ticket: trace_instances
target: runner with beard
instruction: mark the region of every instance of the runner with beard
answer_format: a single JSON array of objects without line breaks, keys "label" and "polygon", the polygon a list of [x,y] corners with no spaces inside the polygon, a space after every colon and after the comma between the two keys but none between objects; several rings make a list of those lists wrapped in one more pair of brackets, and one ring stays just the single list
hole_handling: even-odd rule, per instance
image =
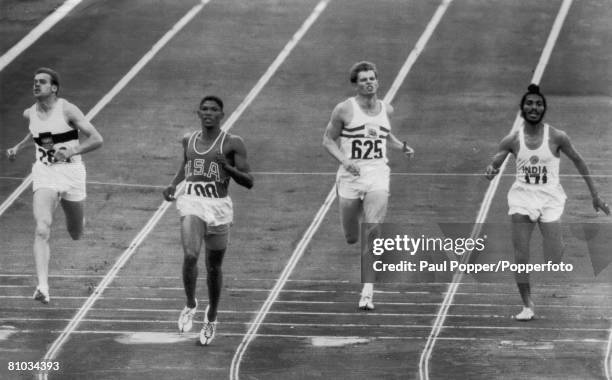
[{"label": "runner with beard", "polygon": [[[609,215],[610,211],[608,206],[598,194],[585,161],[575,148],[566,133],[543,122],[547,107],[546,99],[536,84],[530,84],[520,103],[520,110],[523,121],[522,125],[503,139],[491,163],[486,169],[486,178],[491,180],[499,173],[499,169],[508,154],[512,153],[516,159],[516,179],[508,194],[509,213],[512,221],[512,237],[516,264],[529,264],[530,252],[530,239],[536,223],[542,234],[545,260],[559,263],[563,252],[563,245],[560,219],[564,210],[566,195],[559,181],[560,154],[564,153],[574,164],[586,183],[592,198],[592,205],[596,211],[600,210]],[[524,305],[522,311],[514,317],[517,321],[530,321],[535,315],[529,280],[529,273],[517,273],[515,277],[521,298]]]}]

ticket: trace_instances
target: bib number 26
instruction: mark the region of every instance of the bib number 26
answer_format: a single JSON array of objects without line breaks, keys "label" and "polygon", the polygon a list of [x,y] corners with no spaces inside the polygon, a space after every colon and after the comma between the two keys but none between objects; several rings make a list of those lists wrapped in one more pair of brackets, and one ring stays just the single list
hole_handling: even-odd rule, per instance
[{"label": "bib number 26", "polygon": [[[57,162],[57,161],[54,155],[56,151],[53,149],[46,150],[41,148],[38,148],[39,154],[40,152],[39,160],[43,163],[48,165]],[[66,147],[60,147],[59,150],[66,150]],[[70,158],[69,158],[65,161],[67,162],[71,162]]]}]

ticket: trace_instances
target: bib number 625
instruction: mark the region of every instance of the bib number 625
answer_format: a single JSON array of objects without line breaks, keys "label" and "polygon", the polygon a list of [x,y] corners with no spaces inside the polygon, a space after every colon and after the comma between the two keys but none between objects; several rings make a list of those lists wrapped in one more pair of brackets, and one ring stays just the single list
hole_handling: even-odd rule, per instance
[{"label": "bib number 625", "polygon": [[382,146],[383,140],[362,140],[356,139],[352,141],[351,148],[351,159],[380,159],[383,155]]}]

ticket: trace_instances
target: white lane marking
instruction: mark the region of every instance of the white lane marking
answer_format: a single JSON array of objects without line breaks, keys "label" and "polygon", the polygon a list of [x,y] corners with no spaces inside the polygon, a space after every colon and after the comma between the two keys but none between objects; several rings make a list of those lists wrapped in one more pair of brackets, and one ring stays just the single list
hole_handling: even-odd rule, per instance
[{"label": "white lane marking", "polygon": [[29,47],[45,33],[49,30],[58,22],[62,19],[75,7],[83,0],[67,0],[51,14],[45,18],[42,22],[33,29],[16,44],[12,47],[0,57],[0,72],[18,56]]},{"label": "white lane marking", "polygon": [[[141,333],[144,331],[124,330],[78,330],[73,333],[77,335],[104,335],[133,334]],[[276,338],[297,339],[310,339],[314,337],[342,337],[336,334],[332,335],[309,335],[287,334],[257,334],[258,337],[276,339]],[[438,340],[447,341],[477,341],[500,342],[498,338],[474,337],[439,337]],[[546,340],[546,342],[563,343],[586,343],[599,344],[607,342],[602,339],[596,339],[586,338],[584,339],[556,339]],[[375,340],[426,340],[427,336],[400,336],[395,335],[391,336],[377,336]],[[16,330],[18,334],[34,334],[59,333],[61,330],[37,329]],[[219,332],[219,336],[231,336],[242,337],[244,333]],[[190,338],[190,340],[199,336],[199,333],[188,333],[184,335]],[[346,338],[358,338],[371,339],[371,337],[346,336]],[[507,340],[503,342],[511,342]],[[522,342],[518,340],[514,342]]]},{"label": "white lane marking", "polygon": [[13,326],[9,325],[3,325],[1,326],[0,327],[0,341],[7,340],[10,336],[14,334],[19,331]]},{"label": "white lane marking", "polygon": [[[345,316],[349,317],[354,316],[361,319],[375,317],[435,317],[438,313],[382,313],[370,312],[366,313],[360,312],[315,312],[293,311],[269,311],[268,314],[273,315],[286,315],[331,316]],[[166,313],[177,314],[177,308],[167,309],[140,308],[136,309],[126,308],[102,308],[96,307],[89,311],[96,312],[121,313]],[[34,310],[41,311],[68,311],[79,310],[75,307],[29,307],[25,308],[21,307],[5,309],[5,312],[9,312],[30,311]],[[448,317],[457,318],[509,318],[509,315],[489,314],[449,314]],[[247,311],[233,310],[219,310],[218,314],[225,314],[229,315],[234,314],[240,315],[245,314],[256,314],[258,310]],[[539,315],[538,320],[549,319]],[[257,302],[264,302],[260,300]],[[204,311],[197,311],[199,313]]]},{"label": "white lane marking", "polygon": [[193,339],[185,334],[170,333],[156,332],[134,332],[136,333],[124,334],[115,338],[115,341],[122,344],[169,344],[183,342]]},{"label": "white lane marking", "polygon": [[[278,296],[279,292],[287,281],[297,263],[303,254],[310,241],[318,229],[336,197],[336,186],[334,185],[327,196],[323,204],[305,233],[299,242],[274,287],[270,292],[268,298],[262,307],[250,329],[247,332],[235,353],[230,366],[230,380],[239,380],[240,366],[243,357],[250,343],[255,337],[260,325]],[[406,60],[384,98],[383,101],[390,103],[407,75],[426,45],[442,17],[452,0],[443,0],[430,21]]]},{"label": "white lane marking", "polygon": [[368,343],[371,340],[367,338],[345,337],[337,337],[313,337],[311,340],[311,344],[316,347],[341,347],[349,345]]},{"label": "white lane marking", "polygon": [[[428,324],[379,324],[373,325],[369,323],[309,323],[287,322],[262,322],[261,326],[278,327],[320,327],[343,328],[392,329],[396,330],[403,329],[428,329],[432,326]],[[609,331],[609,328],[577,328],[558,326],[560,327],[549,327],[517,325],[512,316],[507,316],[508,321],[516,325],[510,326],[494,326],[486,325],[480,326],[446,325],[445,329],[465,330],[526,331],[550,331],[565,332],[569,331],[580,332],[596,332]],[[175,318],[165,320],[157,319],[130,319],[100,318],[84,318],[81,322],[92,323],[98,323],[127,324],[131,323],[144,324],[168,324],[173,325],[177,323]],[[69,321],[69,318],[20,318],[19,322],[62,322]],[[223,321],[222,323],[227,326],[234,325],[240,326],[247,325],[251,325],[256,322]],[[0,318],[0,321],[7,322],[15,322],[15,318]],[[203,324],[203,321],[194,321],[195,324]]]},{"label": "white lane marking", "polygon": [[[130,301],[152,301],[156,302],[169,301],[176,301],[176,297],[124,297],[120,296],[114,297],[110,297],[100,296],[99,299],[107,300]],[[593,309],[594,310],[612,310],[612,306],[594,306],[554,304],[538,304],[538,309],[549,308],[559,308],[563,309],[572,308],[583,310]],[[276,303],[281,304],[303,304],[308,305],[312,304],[333,305],[337,304],[341,305],[348,304],[354,304],[354,301],[315,301],[293,300],[277,300]],[[377,304],[393,306],[440,306],[443,302],[399,302],[377,301]],[[455,303],[454,306],[473,307],[492,307],[507,308],[508,304]],[[80,300],[89,298],[84,296],[55,296],[54,294],[53,299],[67,299]],[[6,296],[2,295],[0,299],[6,299],[31,300],[31,296]],[[252,299],[250,298],[241,302],[247,302],[258,303],[265,302],[265,300]],[[45,310],[48,308],[40,308]]]},{"label": "white lane marking", "polygon": [[[393,172],[390,176],[403,177],[470,177],[481,178],[484,173],[432,173],[402,172]],[[164,189],[166,185],[128,183],[116,182],[92,181],[88,181],[87,185],[125,187],[147,189]],[[336,172],[251,172],[252,175],[256,176],[335,176]],[[582,175],[578,174],[559,174],[559,178],[583,179]],[[22,181],[28,178],[19,177],[0,176],[0,180],[7,180]],[[590,178],[612,178],[612,174],[591,174]],[[500,174],[497,176],[512,178],[516,176],[513,174]]]},{"label": "white lane marking", "polygon": [[608,338],[607,345],[604,357],[604,371],[606,376],[606,380],[611,380],[612,378],[612,328],[610,328],[609,336]]},{"label": "white lane marking", "polygon": [[[119,276],[115,278],[122,280],[145,280],[149,279],[162,280],[171,280],[173,283],[182,279],[176,276],[163,276],[129,275]],[[303,279],[288,279],[287,282],[294,283],[333,284],[356,284],[348,280]],[[54,278],[101,278],[105,276],[101,274],[50,274],[49,277]],[[250,282],[262,282],[276,281],[278,278],[232,278],[225,281],[237,282],[241,281]],[[0,273],[0,277],[30,278],[36,273],[32,272],[30,273]],[[479,282],[477,283],[470,282],[461,284],[465,287],[472,286],[479,288],[484,287],[499,286],[501,283],[493,283]],[[447,282],[428,282],[426,285],[429,290],[434,286],[442,286],[447,287],[451,284]],[[563,291],[559,284],[551,284],[541,283],[538,287],[550,288],[559,291]],[[511,287],[512,292],[502,294],[515,294],[515,284],[502,284],[501,291],[505,287]],[[601,288],[606,287],[612,287],[611,283],[597,283],[597,287]],[[490,293],[482,293],[470,292],[468,293],[456,293],[469,295],[474,294],[492,294]],[[424,285],[416,284],[405,284],[405,285],[419,288]],[[587,288],[583,288],[590,294],[594,294],[591,287]],[[574,287],[569,287],[565,292],[575,291]],[[145,288],[148,286],[142,286],[139,288]],[[26,285],[17,285],[26,287]],[[575,294],[580,295],[580,293]]]},{"label": "white lane marking", "polygon": [[[435,342],[444,326],[446,315],[453,301],[454,297],[464,273],[460,272],[453,275],[453,281],[450,286],[427,341],[420,357],[419,364],[419,375],[421,380],[429,380],[429,363]],[[550,33],[531,81],[531,83],[539,83],[545,68],[550,58],[551,54],[572,1],[573,0],[564,0],[557,15]],[[489,211],[494,195],[498,187],[501,178],[497,176],[492,181],[488,188],[480,208],[471,237],[478,236]],[[517,113],[511,132],[519,128],[521,122],[520,113]],[[508,161],[507,156],[499,170],[503,174]],[[471,254],[471,252],[463,256],[462,260],[468,261]]]}]

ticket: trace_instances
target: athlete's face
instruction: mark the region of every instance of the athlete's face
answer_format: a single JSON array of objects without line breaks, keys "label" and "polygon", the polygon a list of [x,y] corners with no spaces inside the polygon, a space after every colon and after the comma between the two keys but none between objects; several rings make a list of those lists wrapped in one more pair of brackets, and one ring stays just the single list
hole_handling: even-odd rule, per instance
[{"label": "athlete's face", "polygon": [[376,94],[378,87],[378,82],[376,74],[372,69],[368,71],[362,71],[358,73],[357,78],[356,84],[358,93],[364,95],[371,95]]},{"label": "athlete's face", "polygon": [[33,93],[34,97],[39,98],[45,97],[57,92],[58,87],[52,84],[50,75],[45,73],[40,73],[35,75],[33,82]]},{"label": "athlete's face", "polygon": [[525,99],[522,106],[522,117],[528,122],[532,124],[537,124],[543,119],[546,109],[543,98],[537,94],[528,94]]},{"label": "athlete's face", "polygon": [[220,107],[216,102],[211,100],[208,100],[203,102],[198,110],[198,115],[200,118],[202,125],[207,128],[211,128],[218,127],[220,123],[224,116],[224,114]]}]

